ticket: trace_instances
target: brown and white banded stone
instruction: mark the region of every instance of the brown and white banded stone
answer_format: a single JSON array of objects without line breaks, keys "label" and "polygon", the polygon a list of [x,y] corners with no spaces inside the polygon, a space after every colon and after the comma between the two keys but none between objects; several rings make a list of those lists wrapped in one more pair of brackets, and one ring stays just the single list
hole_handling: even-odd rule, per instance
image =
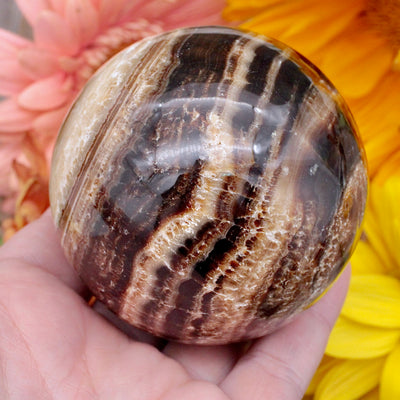
[{"label": "brown and white banded stone", "polygon": [[351,116],[340,96],[324,76],[306,60],[285,45],[259,36],[223,27],[203,27],[178,30],[138,42],[117,55],[91,79],[72,108],[61,130],[53,157],[50,192],[53,217],[61,233],[66,256],[95,296],[123,319],[135,326],[160,336],[189,343],[226,343],[260,336],[271,331],[314,301],[338,275],[353,249],[363,215],[367,190],[367,178],[364,158]]}]

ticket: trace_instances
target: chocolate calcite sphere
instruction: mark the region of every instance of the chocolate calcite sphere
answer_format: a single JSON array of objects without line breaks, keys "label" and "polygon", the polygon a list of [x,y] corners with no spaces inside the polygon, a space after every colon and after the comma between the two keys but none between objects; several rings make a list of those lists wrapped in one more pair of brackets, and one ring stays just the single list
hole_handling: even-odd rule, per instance
[{"label": "chocolate calcite sphere", "polygon": [[272,331],[312,303],[339,274],[351,253],[358,234],[366,200],[367,182],[365,163],[351,116],[338,93],[321,73],[295,51],[273,40],[225,27],[201,27],[178,30],[138,42],[115,56],[89,81],[70,111],[62,127],[54,153],[50,186],[52,211],[67,258],[96,297],[123,320],[155,335],[188,343],[214,344],[238,341],[258,337]]}]

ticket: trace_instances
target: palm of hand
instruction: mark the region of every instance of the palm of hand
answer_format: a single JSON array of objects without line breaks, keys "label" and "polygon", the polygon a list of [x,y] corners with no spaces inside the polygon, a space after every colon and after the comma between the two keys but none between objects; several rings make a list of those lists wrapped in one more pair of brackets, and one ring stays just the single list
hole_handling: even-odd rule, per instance
[{"label": "palm of hand", "polygon": [[88,306],[79,294],[82,290],[81,284],[63,257],[48,213],[38,221],[26,228],[0,249],[0,399],[81,399],[196,400],[200,399],[215,400],[300,399],[322,355],[327,338],[340,309],[347,288],[348,270],[339,280],[324,298],[291,323],[272,335],[255,341],[246,353],[241,354],[239,345],[206,347],[188,346],[170,343],[161,352],[151,345],[132,340],[111,325]]}]

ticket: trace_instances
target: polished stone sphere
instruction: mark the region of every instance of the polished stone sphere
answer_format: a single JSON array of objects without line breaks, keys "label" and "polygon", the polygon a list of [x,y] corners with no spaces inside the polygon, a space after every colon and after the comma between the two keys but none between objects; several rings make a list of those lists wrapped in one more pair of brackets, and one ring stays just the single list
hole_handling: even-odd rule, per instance
[{"label": "polished stone sphere", "polygon": [[181,29],[142,40],[120,52],[98,71],[87,84],[71,109],[62,127],[53,157],[50,190],[52,212],[68,260],[97,299],[129,324],[158,336],[187,343],[216,344],[246,340],[264,335],[288,321],[320,296],[337,276],[350,256],[359,233],[366,200],[367,178],[364,156],[351,115],[339,94],[323,74],[292,49],[274,40],[226,27],[202,27]]}]

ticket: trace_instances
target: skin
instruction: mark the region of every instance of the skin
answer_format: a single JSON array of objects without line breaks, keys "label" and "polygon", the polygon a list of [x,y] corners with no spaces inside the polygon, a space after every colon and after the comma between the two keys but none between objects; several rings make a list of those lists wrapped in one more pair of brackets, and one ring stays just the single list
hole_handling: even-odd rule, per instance
[{"label": "skin", "polygon": [[329,334],[338,315],[347,291],[350,272],[348,267],[323,298],[279,331],[255,341],[245,348],[239,344],[224,346],[191,346],[168,342],[162,351],[151,344],[129,338],[88,305],[83,298],[84,287],[64,257],[48,211],[41,218],[19,232],[0,249],[0,399],[55,399],[59,400],[70,399],[199,400],[254,400],[277,399],[294,400],[301,399],[323,354]]}]

